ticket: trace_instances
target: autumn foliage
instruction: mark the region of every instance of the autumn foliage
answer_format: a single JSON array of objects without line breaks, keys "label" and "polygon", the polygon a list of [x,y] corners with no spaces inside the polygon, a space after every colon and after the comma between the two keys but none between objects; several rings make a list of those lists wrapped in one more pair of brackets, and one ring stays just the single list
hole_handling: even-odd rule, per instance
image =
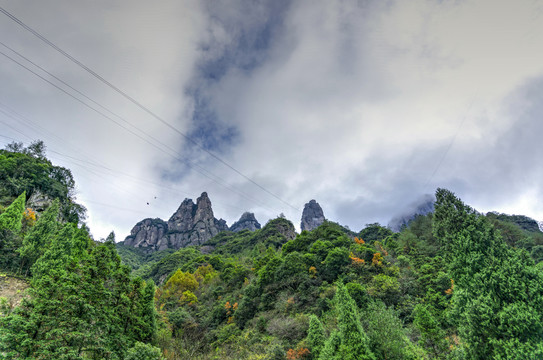
[{"label": "autumn foliage", "polygon": [[352,264],[356,266],[361,266],[365,264],[365,260],[357,257],[351,252],[350,255],[350,259],[352,260]]},{"label": "autumn foliage", "polygon": [[375,253],[374,254],[372,259],[372,263],[374,266],[378,266],[381,267],[383,264],[383,257],[381,253],[379,252]]},{"label": "autumn foliage", "polygon": [[289,349],[287,352],[287,359],[290,360],[303,359],[307,359],[309,358],[311,353],[310,353],[309,349],[302,347],[295,349]]},{"label": "autumn foliage", "polygon": [[355,243],[359,244],[360,245],[366,244],[365,243],[365,241],[361,238],[355,237],[354,239]]}]

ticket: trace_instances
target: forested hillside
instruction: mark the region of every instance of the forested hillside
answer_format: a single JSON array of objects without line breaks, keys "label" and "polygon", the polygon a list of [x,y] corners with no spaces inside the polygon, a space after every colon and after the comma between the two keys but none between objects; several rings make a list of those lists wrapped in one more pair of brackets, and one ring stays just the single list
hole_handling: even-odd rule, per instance
[{"label": "forested hillside", "polygon": [[[84,217],[84,208],[75,203],[73,196],[74,183],[69,170],[54,166],[45,158],[42,143],[38,142],[27,148],[15,144],[0,152],[0,202],[5,205],[0,212],[0,264],[3,280],[15,279],[30,286],[25,293],[10,294],[0,299],[0,355],[6,359],[138,359],[141,354],[149,353],[148,359],[160,359],[160,350],[150,345],[156,337],[156,312],[154,305],[155,284],[130,276],[130,268],[122,264],[112,237],[104,243],[97,243],[92,240],[87,227],[80,222]],[[40,202],[35,202],[36,194],[40,194]],[[32,208],[37,205],[46,209]]]},{"label": "forested hillside", "polygon": [[[372,223],[356,234],[328,220],[314,230],[289,237],[294,228],[290,221],[279,216],[257,231],[221,232],[203,245],[147,253],[115,242],[113,233],[103,244],[93,241],[79,211],[77,218],[71,218],[70,205],[81,209],[70,196],[70,182],[52,182],[59,192],[48,189],[50,173],[25,180],[33,171],[20,175],[19,166],[53,167],[40,151],[14,147],[0,153],[0,166],[4,169],[0,183],[3,206],[0,213],[1,271],[7,276],[16,276],[30,285],[19,307],[3,299],[0,315],[0,354],[7,359],[387,359],[539,359],[543,357],[543,277],[541,271],[543,235],[529,218],[496,213],[482,214],[469,207],[448,190],[437,189],[434,212],[417,217],[398,233]],[[36,211],[30,207],[27,197],[39,190],[52,200],[44,211]]]}]

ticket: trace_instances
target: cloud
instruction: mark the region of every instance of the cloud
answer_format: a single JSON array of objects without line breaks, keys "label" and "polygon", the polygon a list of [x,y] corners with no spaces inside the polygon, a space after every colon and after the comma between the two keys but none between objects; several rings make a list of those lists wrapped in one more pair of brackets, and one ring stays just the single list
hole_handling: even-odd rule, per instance
[{"label": "cloud", "polygon": [[[314,198],[322,205],[326,217],[359,230],[364,224],[378,221],[384,224],[422,196],[445,186],[480,210],[510,211],[543,219],[543,210],[536,199],[541,195],[538,137],[541,131],[539,98],[543,73],[543,45],[537,36],[543,32],[542,7],[537,1],[521,0],[516,2],[481,0],[451,1],[270,1],[254,2],[241,0],[226,3],[217,1],[128,2],[99,2],[90,7],[60,0],[55,8],[34,1],[33,7],[10,5],[10,9],[85,63],[129,93],[214,154],[276,196],[272,196],[178,134],[157,122],[9,23],[1,23],[1,30],[9,34],[9,43],[77,85],[158,140],[160,150],[52,90],[4,61],[0,80],[11,86],[0,91],[0,101],[11,104],[67,141],[45,141],[51,149],[73,153],[107,166],[114,172],[64,162],[74,170],[82,198],[88,201],[91,229],[105,236],[106,229],[115,228],[121,239],[136,222],[146,216],[168,218],[185,197],[196,198],[203,191],[208,191],[217,217],[223,217],[231,224],[245,211],[254,212],[261,224],[282,212],[298,226],[303,204]],[[98,205],[89,201],[118,206],[131,212]],[[41,135],[39,131],[24,129],[32,136]]]},{"label": "cloud", "polygon": [[[516,126],[518,119],[506,109],[511,94],[537,74],[541,74],[543,50],[535,35],[542,29],[532,2],[517,3],[480,1],[446,2],[421,1],[387,3],[346,1],[331,4],[323,2],[297,2],[288,8],[275,38],[269,41],[265,59],[246,71],[236,66],[236,57],[230,59],[230,69],[208,86],[209,104],[240,132],[238,141],[231,149],[228,159],[250,177],[257,178],[283,197],[299,206],[312,198],[320,199],[326,214],[355,228],[360,227],[361,221],[387,223],[391,217],[425,193],[432,192],[439,186],[457,188],[467,199],[479,202],[478,191],[492,181],[505,199],[520,196],[526,189],[517,174],[506,174],[510,164],[507,154],[496,158],[501,151],[496,145],[504,130]],[[491,162],[493,178],[481,175],[489,158],[501,160]],[[255,195],[275,206],[283,206],[275,200],[257,191]],[[502,177],[519,184],[504,191]],[[230,38],[219,49],[238,47],[234,39]],[[296,223],[299,213],[287,207],[286,212]],[[247,182],[239,187],[247,191],[253,186]],[[236,175],[225,173],[225,178],[237,180]],[[485,198],[493,197],[488,191]]]}]

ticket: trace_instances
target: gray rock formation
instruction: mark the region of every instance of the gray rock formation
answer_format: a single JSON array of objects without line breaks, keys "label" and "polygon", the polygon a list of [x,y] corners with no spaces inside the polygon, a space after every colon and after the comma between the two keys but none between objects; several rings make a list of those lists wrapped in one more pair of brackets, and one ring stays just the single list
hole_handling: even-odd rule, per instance
[{"label": "gray rock formation", "polygon": [[27,201],[27,206],[32,209],[36,211],[41,212],[45,210],[51,205],[53,201],[49,196],[42,193],[38,190],[36,190],[32,194]]},{"label": "gray rock formation", "polygon": [[285,218],[278,218],[274,220],[272,220],[266,225],[269,227],[273,226],[274,229],[280,234],[284,236],[287,240],[291,240],[295,239],[297,234],[296,233],[294,226],[290,221]]},{"label": "gray rock formation", "polygon": [[311,202],[305,204],[301,220],[301,231],[305,230],[310,231],[316,228],[322,224],[325,220],[324,214],[322,209],[318,203],[314,200],[309,201]]},{"label": "gray rock formation", "polygon": [[170,248],[177,249],[191,245],[201,245],[220,232],[228,229],[226,223],[223,219],[218,220],[214,216],[208,195],[204,192],[197,200],[196,204],[190,199],[185,199],[174,214],[170,218],[167,223],[159,219],[146,219],[137,224],[132,230],[130,235],[125,240],[126,245],[134,246],[149,251],[155,251]]},{"label": "gray rock formation", "polygon": [[543,232],[543,221],[539,221],[541,222],[538,222],[538,226],[540,231]]},{"label": "gray rock formation", "polygon": [[156,251],[168,248],[168,244],[165,237],[164,237],[168,230],[168,226],[166,222],[158,218],[153,219],[147,218],[137,223],[133,228],[130,235],[125,240],[125,245],[136,247],[148,251]]},{"label": "gray rock formation", "polygon": [[244,230],[257,231],[255,230],[261,229],[261,225],[260,224],[256,219],[254,215],[254,213],[245,212],[240,218],[237,222],[236,222],[230,227],[230,231],[237,232]]}]

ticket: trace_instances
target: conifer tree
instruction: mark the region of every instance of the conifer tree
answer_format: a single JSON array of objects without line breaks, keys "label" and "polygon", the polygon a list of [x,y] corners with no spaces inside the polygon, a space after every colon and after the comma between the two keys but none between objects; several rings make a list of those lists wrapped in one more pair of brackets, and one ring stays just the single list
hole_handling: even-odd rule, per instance
[{"label": "conifer tree", "polygon": [[350,296],[345,286],[338,281],[336,294],[334,298],[338,313],[338,331],[333,333],[326,342],[320,354],[319,359],[366,360],[374,360],[375,357],[369,346],[369,340],[363,329],[359,319],[358,309],[354,301]]},{"label": "conifer tree", "polygon": [[307,337],[310,349],[312,354],[313,354],[313,358],[317,359],[324,344],[325,339],[324,330],[323,326],[319,319],[314,315],[310,315],[309,328]]},{"label": "conifer tree", "polygon": [[12,202],[0,216],[0,230],[8,230],[13,232],[17,232],[21,230],[23,214],[24,214],[26,197],[26,192],[24,192]]},{"label": "conifer tree", "polygon": [[48,209],[44,211],[30,232],[24,237],[22,245],[19,251],[22,258],[21,268],[21,272],[27,273],[30,268],[39,257],[43,254],[57,232],[60,225],[57,220],[59,212],[59,204],[58,200],[55,200]]},{"label": "conifer tree", "polygon": [[339,330],[334,330],[324,344],[322,348],[320,353],[319,360],[341,360],[342,358],[339,351],[340,346],[341,342],[341,336]]},{"label": "conifer tree", "polygon": [[535,267],[529,256],[525,251],[509,248],[503,241],[499,233],[494,229],[486,218],[467,206],[450,191],[439,188],[436,194],[434,233],[443,242],[448,242],[450,270],[455,286],[452,292],[452,309],[451,318],[456,320],[460,337],[469,359],[530,359],[543,358],[543,275]]}]

